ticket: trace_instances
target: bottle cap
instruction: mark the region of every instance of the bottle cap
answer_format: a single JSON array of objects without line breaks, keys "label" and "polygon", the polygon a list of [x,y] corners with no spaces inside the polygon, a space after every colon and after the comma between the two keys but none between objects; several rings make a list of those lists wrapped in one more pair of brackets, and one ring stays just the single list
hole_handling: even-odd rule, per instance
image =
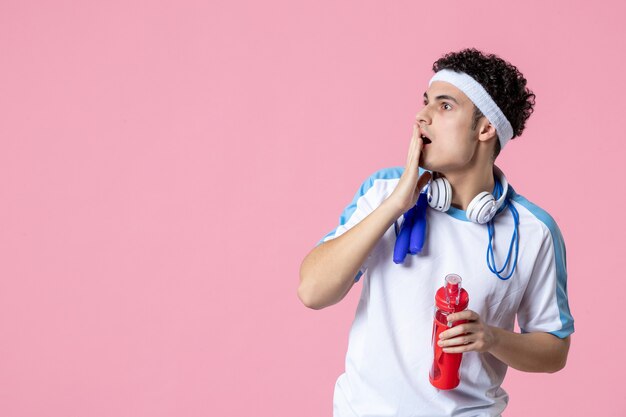
[{"label": "bottle cap", "polygon": [[445,285],[436,292],[435,299],[436,305],[438,309],[451,313],[465,310],[467,308],[469,301],[469,296],[466,290],[462,288],[461,284],[462,280],[460,276],[455,274],[450,274],[445,277]]},{"label": "bottle cap", "polygon": [[458,305],[460,300],[461,286],[462,281],[461,277],[455,274],[450,274],[445,277],[446,287],[445,285],[446,300],[449,305]]}]

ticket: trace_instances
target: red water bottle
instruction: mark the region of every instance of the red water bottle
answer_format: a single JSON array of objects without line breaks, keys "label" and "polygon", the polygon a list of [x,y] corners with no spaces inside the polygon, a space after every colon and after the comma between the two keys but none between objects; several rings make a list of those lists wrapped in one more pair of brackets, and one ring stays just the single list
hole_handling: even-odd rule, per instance
[{"label": "red water bottle", "polygon": [[447,390],[457,387],[460,382],[459,371],[462,358],[462,353],[445,353],[437,343],[438,342],[440,333],[454,326],[467,322],[467,320],[456,321],[452,323],[448,323],[447,316],[452,313],[465,310],[468,306],[469,298],[467,291],[461,288],[461,277],[455,274],[450,274],[445,277],[445,285],[438,290],[435,297],[436,306],[435,311],[432,338],[432,343],[434,354],[433,362],[429,377],[431,384],[438,389]]}]

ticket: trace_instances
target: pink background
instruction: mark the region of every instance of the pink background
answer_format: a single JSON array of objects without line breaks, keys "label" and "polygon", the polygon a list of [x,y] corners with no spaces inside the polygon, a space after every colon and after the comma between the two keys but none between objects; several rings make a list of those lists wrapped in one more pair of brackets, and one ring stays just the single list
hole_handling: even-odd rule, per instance
[{"label": "pink background", "polygon": [[342,303],[321,311],[306,310],[296,297],[300,262],[319,239],[336,226],[339,215],[363,179],[379,168],[404,164],[414,118],[434,62],[443,53],[471,46],[495,53],[519,67],[537,96],[536,109],[523,135],[510,144],[498,160],[515,189],[550,212],[561,227],[567,245],[570,304],[576,328],[566,369],[556,374],[526,374],[510,369],[503,387],[512,395],[506,415],[625,416],[623,331],[620,311],[626,291],[620,263],[624,258],[624,196],[620,182],[624,179],[625,9],[621,1],[430,2],[336,1],[170,1],[42,2],[5,0],[0,6],[0,416],[331,416],[334,381],[342,373],[348,333],[360,291],[359,284]]}]

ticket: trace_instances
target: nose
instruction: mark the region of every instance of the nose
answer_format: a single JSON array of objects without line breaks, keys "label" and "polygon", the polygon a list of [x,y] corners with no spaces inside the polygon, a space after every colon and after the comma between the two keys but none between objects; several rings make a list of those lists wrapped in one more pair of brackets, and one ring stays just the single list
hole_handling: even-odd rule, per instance
[{"label": "nose", "polygon": [[428,107],[426,104],[416,115],[416,123],[419,125],[424,124],[422,123],[427,124],[427,125],[431,123],[431,119],[429,114]]}]

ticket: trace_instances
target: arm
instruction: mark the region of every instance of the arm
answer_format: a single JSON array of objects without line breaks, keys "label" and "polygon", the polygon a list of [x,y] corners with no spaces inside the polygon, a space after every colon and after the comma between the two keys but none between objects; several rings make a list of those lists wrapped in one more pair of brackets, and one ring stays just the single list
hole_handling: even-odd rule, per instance
[{"label": "arm", "polygon": [[298,289],[298,296],[304,305],[317,310],[337,303],[344,298],[354,283],[354,277],[376,243],[385,232],[402,213],[387,199],[381,205],[362,221],[339,237],[323,243],[311,251],[304,259],[300,268],[300,285]]},{"label": "arm", "polygon": [[506,364],[518,370],[528,372],[544,372],[553,373],[562,370],[565,366],[568,354],[570,343],[570,336],[561,339],[549,333],[537,332],[521,334],[512,332],[495,327],[490,327],[495,336],[495,342],[489,352]]},{"label": "arm", "polygon": [[459,353],[471,351],[488,352],[506,364],[518,370],[528,372],[541,372],[554,373],[564,368],[566,362],[570,344],[570,336],[561,339],[551,334],[542,332],[535,332],[520,334],[512,332],[496,327],[486,325],[474,311],[467,310],[447,316],[450,321],[469,320],[468,323],[458,325],[441,333],[441,339],[438,343],[444,347],[443,351],[447,353]]},{"label": "arm", "polygon": [[298,290],[298,296],[305,306],[315,309],[320,309],[335,304],[344,298],[354,283],[354,277],[376,243],[385,232],[402,213],[388,198],[376,209],[359,223],[338,238],[325,242],[313,249],[303,260],[300,270],[300,284]]},{"label": "arm", "polygon": [[417,133],[416,124],[414,126],[406,167],[396,187],[390,196],[361,221],[339,237],[323,243],[312,250],[304,259],[300,268],[300,284],[298,288],[298,296],[305,306],[315,309],[321,309],[334,304],[343,299],[354,283],[355,275],[377,242],[388,229],[403,213],[416,204],[420,189],[424,187],[430,178],[430,173],[424,173],[420,178],[418,167],[423,142]]}]

